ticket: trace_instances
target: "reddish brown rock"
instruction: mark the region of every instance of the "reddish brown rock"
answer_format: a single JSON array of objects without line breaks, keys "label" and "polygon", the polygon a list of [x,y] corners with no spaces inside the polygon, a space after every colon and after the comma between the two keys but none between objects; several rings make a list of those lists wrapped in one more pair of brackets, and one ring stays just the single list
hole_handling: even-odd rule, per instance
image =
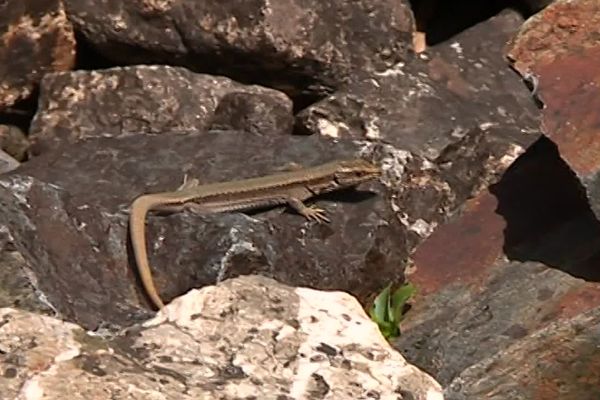
[{"label": "reddish brown rock", "polygon": [[[411,362],[428,371],[445,387],[448,399],[562,398],[569,399],[592,399],[589,385],[571,381],[574,371],[565,366],[577,359],[594,364],[589,352],[597,340],[597,311],[600,301],[598,293],[600,278],[597,267],[600,244],[600,223],[596,220],[579,188],[579,184],[550,141],[543,138],[513,164],[497,185],[469,202],[461,217],[449,224],[440,227],[415,251],[413,272],[406,277],[417,287],[419,294],[402,326],[402,334],[395,345]],[[583,382],[600,383],[598,369],[582,365],[576,371]],[[559,388],[548,384],[548,380],[566,383]],[[549,343],[561,343],[552,351],[547,351]],[[540,364],[548,367],[536,368]]]},{"label": "reddish brown rock", "polygon": [[11,106],[20,100],[27,99],[35,88],[45,73],[56,71],[64,71],[72,68],[75,60],[75,41],[72,27],[66,16],[62,1],[58,0],[9,0],[0,3],[0,112],[3,108]]},{"label": "reddish brown rock", "polygon": [[[599,274],[600,223],[597,219],[595,159],[598,127],[597,65],[598,55],[593,38],[597,35],[597,2],[557,2],[529,21],[521,34],[516,38],[510,53],[516,60],[515,67],[531,80],[537,77],[536,92],[544,103],[542,127],[547,136],[539,139],[506,171],[498,183],[467,202],[460,217],[439,228],[416,249],[412,271],[407,277],[417,288],[418,294],[402,327],[403,334],[396,342],[397,348],[412,362],[431,373],[446,387],[446,398],[453,400],[523,398],[596,399],[600,377],[597,358],[592,350],[598,343]],[[462,80],[442,63],[436,66],[457,96],[468,96],[477,76]]]},{"label": "reddish brown rock", "polygon": [[543,118],[543,131],[557,145],[562,158],[568,163],[583,185],[595,214],[600,217],[600,113],[600,46],[598,39],[600,32],[600,3],[594,0],[580,0],[576,1],[558,1],[528,21],[509,47],[507,52],[515,67],[525,78],[533,82],[536,94],[544,105]]}]

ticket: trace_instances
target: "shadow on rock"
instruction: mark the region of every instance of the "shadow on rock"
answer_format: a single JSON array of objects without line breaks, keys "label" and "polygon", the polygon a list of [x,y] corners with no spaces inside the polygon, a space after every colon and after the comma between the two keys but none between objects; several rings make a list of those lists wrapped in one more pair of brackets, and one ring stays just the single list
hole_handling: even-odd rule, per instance
[{"label": "shadow on rock", "polygon": [[576,176],[562,159],[555,144],[544,136],[528,149],[506,172],[500,181],[489,189],[498,199],[497,213],[503,216],[506,221],[504,251],[509,260],[526,261],[538,261],[582,279],[590,281],[600,281],[600,269],[596,261],[600,261],[600,222],[594,217],[582,187]]}]

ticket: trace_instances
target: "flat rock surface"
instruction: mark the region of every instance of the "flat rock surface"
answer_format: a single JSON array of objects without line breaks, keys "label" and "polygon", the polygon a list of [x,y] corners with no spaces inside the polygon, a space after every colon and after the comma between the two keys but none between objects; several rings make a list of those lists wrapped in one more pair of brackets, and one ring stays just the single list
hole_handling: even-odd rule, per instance
[{"label": "flat rock surface", "polygon": [[[0,390],[6,398],[27,398],[62,399],[67,392],[70,399],[231,399],[250,398],[273,399],[384,399],[442,400],[441,387],[431,377],[409,364],[389,346],[354,298],[341,292],[321,292],[303,288],[292,288],[263,277],[249,276],[229,280],[219,285],[192,291],[171,303],[153,319],[109,339],[87,334],[79,326],[54,319],[8,308],[0,308],[0,367],[4,373],[0,380]],[[36,334],[43,329],[44,335]]]},{"label": "flat rock surface", "polygon": [[522,21],[516,12],[506,11],[457,35],[452,40],[431,48],[425,54],[407,59],[385,70],[354,75],[349,83],[337,92],[308,107],[299,114],[297,119],[307,132],[339,137],[347,136],[380,139],[433,161],[438,158],[450,147],[457,146],[471,136],[482,136],[495,143],[499,150],[503,150],[499,142],[507,142],[526,147],[539,137],[539,112],[527,88],[506,65],[506,61],[500,55],[504,44],[518,29]]},{"label": "flat rock surface", "polygon": [[[62,147],[34,159],[0,179],[0,225],[6,226],[17,248],[29,263],[38,288],[65,318],[92,329],[104,324],[126,325],[147,313],[145,299],[139,288],[127,238],[128,208],[133,199],[143,193],[174,190],[182,183],[184,175],[200,178],[205,183],[263,175],[292,162],[309,166],[340,158],[356,157],[362,147],[349,141],[335,142],[317,137],[257,136],[237,131],[212,131],[195,135],[134,135],[118,138],[97,138]],[[363,299],[391,281],[401,280],[407,256],[406,232],[388,205],[383,185],[374,183],[358,191],[338,194],[316,203],[329,211],[332,224],[316,225],[282,208],[258,215],[229,214],[202,216],[183,213],[148,218],[148,247],[157,285],[167,301],[191,289],[242,274],[259,273],[289,283],[325,289],[347,290]]]}]

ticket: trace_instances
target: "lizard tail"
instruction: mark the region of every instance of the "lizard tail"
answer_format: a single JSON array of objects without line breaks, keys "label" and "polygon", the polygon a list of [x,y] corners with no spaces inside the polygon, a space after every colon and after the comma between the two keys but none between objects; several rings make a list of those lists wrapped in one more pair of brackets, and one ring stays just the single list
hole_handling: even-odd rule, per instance
[{"label": "lizard tail", "polygon": [[146,215],[151,208],[156,205],[156,200],[150,195],[142,195],[134,200],[130,209],[130,213],[129,224],[131,243],[135,258],[138,273],[145,291],[151,300],[158,309],[162,309],[164,305],[154,284],[151,269],[149,263],[146,245],[145,224]]}]

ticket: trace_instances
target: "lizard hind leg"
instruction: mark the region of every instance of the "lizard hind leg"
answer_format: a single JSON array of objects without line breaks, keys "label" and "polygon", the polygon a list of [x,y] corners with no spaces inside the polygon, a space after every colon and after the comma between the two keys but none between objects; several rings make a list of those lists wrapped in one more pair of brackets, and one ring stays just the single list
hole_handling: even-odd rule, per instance
[{"label": "lizard hind leg", "polygon": [[275,168],[273,172],[284,172],[297,171],[301,169],[306,168],[303,165],[292,161],[280,166]]},{"label": "lizard hind leg", "polygon": [[185,174],[183,179],[183,183],[175,190],[178,191],[183,191],[185,190],[194,188],[200,185],[200,181],[198,179],[194,178],[188,179],[188,175],[186,174]]}]

